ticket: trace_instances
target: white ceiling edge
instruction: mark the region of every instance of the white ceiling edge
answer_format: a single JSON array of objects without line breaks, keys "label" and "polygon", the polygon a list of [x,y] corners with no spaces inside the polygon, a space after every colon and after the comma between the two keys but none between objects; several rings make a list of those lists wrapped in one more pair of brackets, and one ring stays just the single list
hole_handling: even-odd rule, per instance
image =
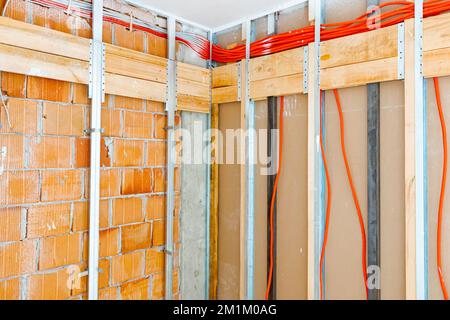
[{"label": "white ceiling edge", "polygon": [[127,2],[136,6],[149,10],[162,16],[166,17],[170,16],[175,18],[175,20],[203,30],[208,32],[215,33],[240,25],[245,22],[250,20],[254,20],[269,14],[287,9],[298,5],[306,2],[309,0],[292,0],[283,4],[274,6],[270,8],[252,15],[244,17],[215,28],[211,28],[193,21],[184,18],[173,14],[174,13],[167,12],[143,3],[139,0],[124,0]]},{"label": "white ceiling edge", "polygon": [[242,24],[250,20],[254,20],[270,14],[276,12],[284,10],[298,5],[309,1],[307,0],[292,0],[283,4],[274,6],[270,8],[252,15],[244,17],[239,19],[223,25],[212,29],[212,32],[215,33],[220,32],[225,30]]}]

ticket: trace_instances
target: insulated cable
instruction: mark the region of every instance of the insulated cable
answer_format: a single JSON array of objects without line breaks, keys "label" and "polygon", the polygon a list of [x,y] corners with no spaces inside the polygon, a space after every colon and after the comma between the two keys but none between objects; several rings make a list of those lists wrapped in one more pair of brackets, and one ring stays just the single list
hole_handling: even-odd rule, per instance
[{"label": "insulated cable", "polygon": [[278,185],[281,172],[282,161],[283,149],[283,122],[284,104],[284,98],[282,95],[280,98],[280,118],[279,123],[280,127],[279,140],[279,145],[278,164],[277,171],[272,194],[271,196],[270,215],[270,254],[269,261],[270,259],[268,278],[265,296],[265,300],[268,300],[272,283],[272,279],[274,270],[274,209],[277,192]]},{"label": "insulated cable", "polygon": [[442,249],[441,247],[442,239],[442,223],[443,209],[445,194],[446,185],[447,167],[448,154],[447,149],[447,139],[446,126],[443,112],[438,78],[434,77],[434,83],[437,106],[439,114],[442,135],[443,153],[443,168],[441,185],[439,205],[438,211],[437,234],[437,266],[439,279],[442,292],[445,300],[448,300],[448,295],[445,283],[444,278],[442,267],[442,257],[441,253]]},{"label": "insulated cable", "polygon": [[348,180],[351,190],[353,199],[357,213],[359,223],[360,227],[362,244],[362,265],[364,282],[364,286],[366,295],[366,299],[368,299],[367,273],[367,265],[366,236],[365,228],[360,206],[353,180],[351,172],[346,153],[344,133],[345,133],[343,113],[339,94],[337,89],[333,90],[336,102],[339,115],[340,129],[340,137],[342,154],[344,161]]}]

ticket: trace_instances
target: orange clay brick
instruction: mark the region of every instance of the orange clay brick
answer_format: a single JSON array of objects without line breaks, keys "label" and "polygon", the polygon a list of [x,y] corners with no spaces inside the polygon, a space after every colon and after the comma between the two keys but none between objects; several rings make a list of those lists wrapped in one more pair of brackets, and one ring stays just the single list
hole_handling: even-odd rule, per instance
[{"label": "orange clay brick", "polygon": [[142,52],[144,52],[144,32],[140,31],[131,31],[127,29],[127,27],[115,24],[114,26],[115,36],[115,45]]},{"label": "orange clay brick", "polygon": [[125,226],[121,228],[121,248],[123,253],[141,249],[149,248],[151,244],[151,228],[150,223],[144,223],[140,224]]},{"label": "orange clay brick", "polygon": [[13,279],[2,281],[0,283],[0,300],[19,300],[20,298],[20,280],[19,278],[15,278]]},{"label": "orange clay brick", "polygon": [[152,245],[155,246],[161,246],[165,244],[165,221],[163,220],[158,220],[153,222],[152,231]]},{"label": "orange clay brick", "polygon": [[157,196],[152,196],[147,198],[146,209],[146,219],[149,220],[163,219],[165,215],[165,203],[166,199],[165,196],[161,195],[155,195]]},{"label": "orange clay brick", "polygon": [[100,230],[99,245],[99,253],[100,257],[104,257],[116,255],[119,253],[119,228],[115,228],[113,229],[109,229],[101,231]]},{"label": "orange clay brick", "polygon": [[152,278],[152,300],[159,300],[163,298],[164,298],[164,294],[165,290],[164,291],[165,285],[164,278],[164,274],[154,274]]},{"label": "orange clay brick", "polygon": [[44,103],[43,110],[43,130],[44,134],[55,135],[70,135],[81,136],[83,135],[85,114],[84,108],[80,106],[69,105],[69,106],[52,103]]},{"label": "orange clay brick", "polygon": [[[75,162],[74,164],[75,168],[85,168],[90,167],[90,138],[75,138]],[[109,148],[111,143],[106,139],[101,139],[100,150],[100,165],[103,167],[109,167],[111,163]]]},{"label": "orange clay brick", "polygon": [[36,134],[38,129],[38,123],[39,111],[38,107],[37,102],[25,100],[20,100],[9,98],[7,101],[7,105],[9,112],[10,117],[9,117],[11,124],[11,128],[9,128],[6,112],[0,112],[0,120],[3,127],[0,130],[0,132],[5,133],[15,133],[32,134]]},{"label": "orange clay brick", "polygon": [[148,193],[152,192],[153,188],[152,187],[152,174],[151,169],[127,169],[123,171],[123,177],[121,193],[123,195],[137,194]]},{"label": "orange clay brick", "polygon": [[52,237],[41,239],[41,243],[39,257],[39,270],[44,270],[66,265],[79,263],[81,260],[81,234],[71,234],[60,236]]},{"label": "orange clay brick", "polygon": [[115,226],[127,224],[131,223],[142,222],[144,221],[144,216],[142,208],[142,198],[119,198],[113,200],[113,205],[112,224]]},{"label": "orange clay brick", "polygon": [[13,208],[4,208],[0,209],[0,242],[4,242],[17,241],[21,239],[21,228],[22,208],[15,207]]},{"label": "orange clay brick", "polygon": [[71,84],[69,82],[65,82],[51,79],[41,78],[30,76],[29,75],[27,83],[27,97],[33,99],[42,100],[46,100],[58,102],[64,102],[68,103],[70,99]]},{"label": "orange clay brick", "polygon": [[99,300],[118,300],[118,288],[116,287],[109,287],[107,288],[106,288],[99,290]]},{"label": "orange clay brick", "polygon": [[147,100],[146,103],[146,111],[149,112],[165,112],[165,105],[164,103],[155,101]]},{"label": "orange clay brick", "polygon": [[154,249],[148,249],[147,251],[146,249],[145,273],[146,275],[158,273],[162,273],[164,272],[165,260],[165,255],[163,251],[161,251]]},{"label": "orange clay brick", "polygon": [[31,203],[39,200],[39,171],[16,171],[14,172],[4,172],[0,177],[0,205],[16,204]]},{"label": "orange clay brick", "polygon": [[36,245],[34,241],[28,240],[16,242],[2,246],[0,246],[0,259],[1,263],[0,274],[0,278],[6,278],[11,277],[33,272],[36,270]]},{"label": "orange clay brick", "polygon": [[131,138],[141,138],[148,139],[152,138],[152,125],[153,115],[148,113],[129,111],[124,111],[124,137]]},{"label": "orange clay brick", "polygon": [[123,140],[115,139],[114,142],[114,157],[113,166],[123,167],[134,166],[132,167],[142,166],[144,162],[144,141],[132,140]]},{"label": "orange clay brick", "polygon": [[122,136],[121,121],[121,112],[120,110],[110,109],[102,109],[101,113],[101,123],[102,127],[104,130],[103,135],[105,136],[116,137]]},{"label": "orange clay brick", "polygon": [[26,16],[26,2],[24,1],[10,1],[10,3],[6,9],[5,12],[5,16],[13,19],[25,22]]},{"label": "orange clay brick", "polygon": [[152,34],[147,34],[148,52],[149,54],[158,56],[163,57],[167,57],[167,40]]},{"label": "orange clay brick", "polygon": [[[153,191],[156,192],[165,192],[165,190],[166,178],[164,172],[165,172],[163,168],[154,168],[153,171]],[[176,182],[176,174],[174,178]],[[175,185],[175,190],[177,190],[177,189]]]},{"label": "orange clay brick", "polygon": [[110,264],[110,260],[106,259],[102,259],[100,260],[99,261],[99,269],[101,269],[101,272],[99,272],[99,276],[98,280],[99,282],[98,284],[99,288],[104,288],[108,286],[109,285],[110,271],[111,267]]},{"label": "orange clay brick", "polygon": [[37,137],[29,139],[29,168],[70,168],[71,164],[71,139],[67,137]]},{"label": "orange clay brick", "polygon": [[133,279],[139,278],[143,276],[145,259],[144,252],[140,251],[135,252],[117,256],[112,257],[112,275],[112,284],[116,284],[124,282]]},{"label": "orange clay brick", "polygon": [[73,83],[72,85],[73,95],[71,103],[78,104],[89,105],[90,101],[88,98],[88,86],[83,84]]},{"label": "orange clay brick", "polygon": [[124,300],[149,300],[149,297],[150,279],[148,278],[144,279],[143,279],[126,283],[121,286],[120,290],[121,294],[121,298]]},{"label": "orange clay brick", "polygon": [[[121,174],[120,170],[112,170],[104,169],[100,171],[100,197],[111,197],[120,195],[121,178]],[[85,176],[85,194],[86,198],[89,198],[89,178],[90,180],[89,171]]]},{"label": "orange clay brick", "polygon": [[26,89],[25,85],[26,81],[26,76],[24,75],[5,72],[1,72],[2,80],[2,90],[6,95],[10,97],[25,98],[26,93]]},{"label": "orange clay brick", "polygon": [[[89,216],[89,202],[85,201],[86,202],[78,202],[74,203],[73,208],[73,218],[72,231],[76,232],[81,231],[87,231],[89,226],[88,224]],[[109,200],[101,200],[100,203],[100,228],[105,228],[109,226]]]},{"label": "orange clay brick", "polygon": [[166,164],[166,154],[167,150],[165,141],[148,141],[147,144],[147,166],[165,166]]},{"label": "orange clay brick", "polygon": [[81,199],[82,193],[82,186],[83,172],[79,170],[58,170],[54,171],[44,171],[42,174],[41,201],[75,200]]},{"label": "orange clay brick", "polygon": [[7,134],[5,135],[0,135],[0,167],[4,170],[24,168],[24,137],[17,135]]},{"label": "orange clay brick", "polygon": [[30,275],[28,279],[28,294],[27,298],[33,300],[63,300],[69,298],[71,294],[71,289],[73,285],[70,275],[71,268],[65,268],[67,269],[62,269],[55,272],[38,274]]},{"label": "orange clay brick", "polygon": [[113,24],[109,22],[103,22],[103,42],[109,43],[112,44],[112,32]]},{"label": "orange clay brick", "polygon": [[33,206],[28,209],[27,226],[27,238],[44,237],[66,233],[70,232],[70,226],[71,206],[69,202],[64,204],[60,204],[40,206]]},{"label": "orange clay brick", "polygon": [[144,101],[141,99],[127,97],[119,96],[115,96],[114,101],[114,108],[125,109],[140,111],[144,111]]},{"label": "orange clay brick", "polygon": [[158,114],[154,115],[154,138],[159,139],[166,139],[167,137],[167,133],[165,129],[165,128],[167,125],[167,116]]}]

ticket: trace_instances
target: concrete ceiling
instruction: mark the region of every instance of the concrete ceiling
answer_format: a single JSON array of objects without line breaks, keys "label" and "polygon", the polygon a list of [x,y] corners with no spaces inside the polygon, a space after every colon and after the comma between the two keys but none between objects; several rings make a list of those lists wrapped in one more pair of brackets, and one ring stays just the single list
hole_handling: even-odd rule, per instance
[{"label": "concrete ceiling", "polygon": [[307,0],[135,0],[130,2],[138,3],[147,8],[164,13],[170,14],[181,18],[185,21],[211,29],[221,29],[226,26],[240,23],[246,19],[263,15],[270,12],[277,11],[296,4],[306,1]]}]

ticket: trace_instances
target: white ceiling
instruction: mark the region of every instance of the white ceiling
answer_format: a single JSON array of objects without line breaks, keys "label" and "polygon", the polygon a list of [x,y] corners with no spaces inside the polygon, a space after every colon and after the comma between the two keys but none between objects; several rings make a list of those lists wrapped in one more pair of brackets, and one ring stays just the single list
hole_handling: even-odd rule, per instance
[{"label": "white ceiling", "polygon": [[234,24],[238,24],[247,19],[261,16],[268,13],[286,8],[307,0],[135,0],[133,1],[128,1],[140,4],[144,7],[158,11],[163,14],[170,14],[181,18],[186,22],[191,22],[196,25],[215,30]]}]

